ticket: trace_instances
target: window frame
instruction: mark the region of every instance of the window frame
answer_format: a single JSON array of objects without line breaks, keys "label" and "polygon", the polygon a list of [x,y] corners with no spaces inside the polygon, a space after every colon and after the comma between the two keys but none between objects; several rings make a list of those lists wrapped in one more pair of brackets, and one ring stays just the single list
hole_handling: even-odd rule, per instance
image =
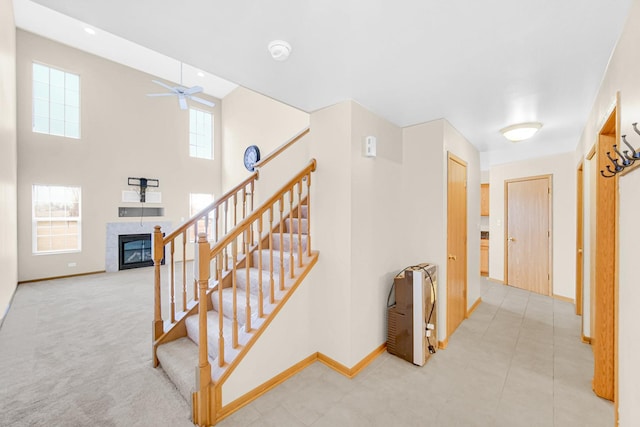
[{"label": "window frame", "polygon": [[[215,195],[212,193],[199,193],[189,192],[189,218],[191,218],[207,206],[215,201]],[[211,196],[211,200],[205,205],[194,211],[192,204],[192,195],[202,196],[201,195]],[[195,233],[195,225],[198,225],[198,233],[203,232],[206,228],[200,229],[201,225],[205,225],[203,224],[204,219],[200,218],[193,227],[190,227],[187,238],[189,243],[194,243],[197,241]],[[212,212],[208,216],[208,231],[207,236],[210,243],[215,238],[214,234],[214,226]]]},{"label": "window frame", "polygon": [[[82,190],[81,186],[73,185],[32,184],[32,196],[31,200],[32,218],[32,254],[37,256],[44,255],[75,253],[82,252]],[[68,189],[78,189],[78,217],[58,217],[36,217],[36,187],[45,187],[49,188],[54,187]],[[73,221],[77,222],[77,248],[73,249],[49,250],[38,250],[38,222],[44,221],[51,222],[68,222]],[[48,202],[51,204],[51,200]]]},{"label": "window frame", "polygon": [[[213,112],[197,108],[189,107],[189,140],[188,144],[189,153],[189,157],[206,160],[215,160],[215,155],[214,145],[215,141],[215,118]],[[210,145],[210,157],[203,156],[198,154],[198,150],[205,150],[202,146],[197,144],[197,140],[199,137],[206,138],[206,132],[202,133],[198,132],[199,123],[197,119],[198,114],[209,115],[211,123],[210,132],[211,132],[209,141]],[[196,114],[196,123],[195,125],[196,129],[193,129],[192,122],[193,124],[192,114]],[[196,138],[196,144],[192,144],[192,138]],[[202,126],[206,126],[206,118],[205,122]],[[195,148],[195,154],[191,151]]]},{"label": "window frame", "polygon": [[[32,61],[31,72],[31,108],[32,112],[31,117],[31,130],[34,133],[78,140],[82,139],[81,77],[79,73],[75,73],[64,69],[36,61]],[[51,83],[51,70],[62,73],[63,87]],[[36,67],[43,67],[47,69],[47,82],[36,80]],[[62,91],[62,102],[55,102],[52,98],[52,87],[57,88]],[[53,121],[61,122],[63,133],[52,133],[51,127]],[[39,84],[46,85],[47,97],[45,98],[37,96],[38,91],[36,87]],[[52,110],[52,106],[56,106],[62,110],[62,119],[57,119],[53,117]],[[38,129],[36,123],[36,117],[47,121],[47,130]],[[77,79],[77,90],[74,88],[70,89],[68,85],[68,81],[69,77]],[[77,122],[69,119],[69,113],[71,109],[77,110]],[[77,92],[77,102],[69,102],[69,96],[70,92]],[[77,126],[77,135],[68,131],[68,126]],[[46,105],[46,115],[36,111]]]}]

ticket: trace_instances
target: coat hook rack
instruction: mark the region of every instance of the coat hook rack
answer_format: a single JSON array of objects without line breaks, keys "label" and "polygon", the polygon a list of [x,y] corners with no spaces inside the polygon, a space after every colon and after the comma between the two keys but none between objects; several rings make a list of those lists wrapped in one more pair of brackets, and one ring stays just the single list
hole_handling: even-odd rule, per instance
[{"label": "coat hook rack", "polygon": [[[612,157],[611,152],[606,153],[607,156],[612,165],[606,165],[606,169],[610,174],[606,174],[604,170],[600,170],[601,175],[606,178],[611,178],[623,171],[628,167],[632,166],[635,162],[635,161],[640,159],[640,154],[626,139],[627,135],[622,135],[621,138],[623,142],[630,150],[624,150],[620,152],[617,145],[613,144],[613,149],[617,157]],[[638,122],[631,124],[636,134],[640,135],[640,131],[637,126]]]}]

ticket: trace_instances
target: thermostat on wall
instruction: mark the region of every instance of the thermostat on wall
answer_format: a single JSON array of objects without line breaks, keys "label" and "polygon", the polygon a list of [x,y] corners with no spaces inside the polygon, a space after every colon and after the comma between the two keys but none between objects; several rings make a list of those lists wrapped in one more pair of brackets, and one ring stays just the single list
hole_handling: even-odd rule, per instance
[{"label": "thermostat on wall", "polygon": [[365,138],[365,142],[364,153],[366,157],[376,157],[376,148],[377,140],[375,136],[368,136]]}]

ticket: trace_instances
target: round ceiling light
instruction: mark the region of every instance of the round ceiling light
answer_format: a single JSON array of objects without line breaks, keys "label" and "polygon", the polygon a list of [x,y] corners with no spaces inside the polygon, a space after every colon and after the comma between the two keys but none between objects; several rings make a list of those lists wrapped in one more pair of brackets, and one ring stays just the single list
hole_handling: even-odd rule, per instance
[{"label": "round ceiling light", "polygon": [[538,122],[529,122],[525,123],[515,124],[504,128],[500,130],[504,137],[509,140],[513,142],[517,142],[525,140],[533,137],[536,132],[542,127],[542,123]]},{"label": "round ceiling light", "polygon": [[89,27],[84,27],[84,31],[89,34],[91,35],[95,35],[96,33],[96,32],[93,28]]},{"label": "round ceiling light", "polygon": [[268,49],[273,59],[277,61],[285,61],[289,56],[292,50],[291,46],[288,42],[281,40],[274,40],[268,44]]}]

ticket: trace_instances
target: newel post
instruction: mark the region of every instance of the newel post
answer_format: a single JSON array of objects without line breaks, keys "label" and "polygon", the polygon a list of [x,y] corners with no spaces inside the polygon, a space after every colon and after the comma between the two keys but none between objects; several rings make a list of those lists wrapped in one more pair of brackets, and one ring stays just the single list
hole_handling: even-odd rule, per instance
[{"label": "newel post", "polygon": [[205,233],[200,233],[198,237],[198,250],[197,254],[198,262],[198,281],[200,298],[198,306],[199,318],[199,362],[196,374],[196,390],[193,401],[193,416],[195,424],[202,426],[209,426],[215,424],[215,411],[211,402],[213,402],[213,391],[211,385],[211,367],[208,359],[207,314],[209,298],[207,296],[208,285],[210,276],[210,247]]},{"label": "newel post", "polygon": [[[152,323],[153,339],[153,344],[157,341],[164,332],[161,308],[161,274],[160,270],[163,257],[163,252],[164,245],[163,238],[160,226],[155,226],[153,234],[153,257],[155,274],[154,279],[154,318]],[[154,367],[158,365],[158,362],[155,351],[155,345],[153,345],[153,362]]]}]

